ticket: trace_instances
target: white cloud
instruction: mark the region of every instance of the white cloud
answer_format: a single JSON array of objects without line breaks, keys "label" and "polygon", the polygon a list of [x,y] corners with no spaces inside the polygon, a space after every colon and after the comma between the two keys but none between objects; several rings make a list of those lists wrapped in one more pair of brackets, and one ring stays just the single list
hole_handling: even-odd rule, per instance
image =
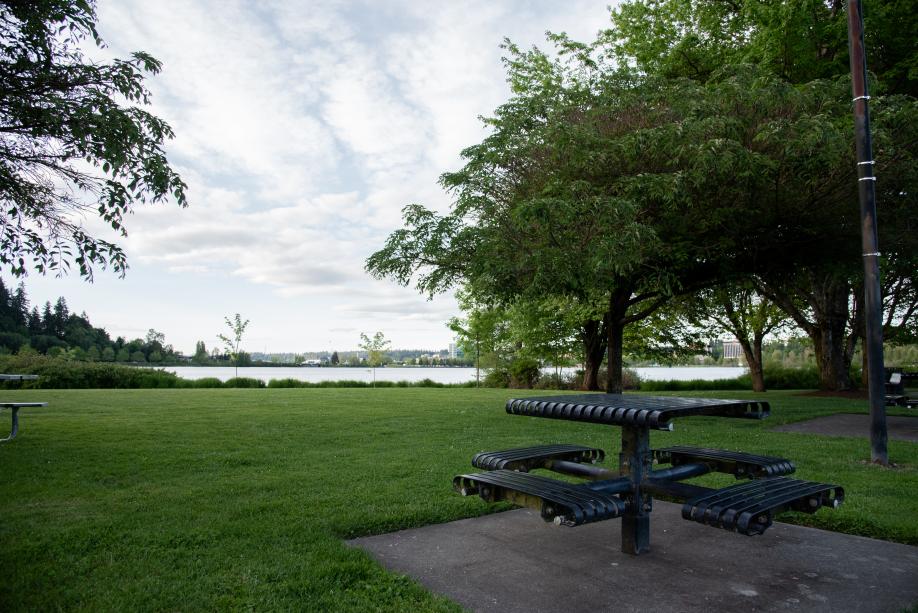
[{"label": "white cloud", "polygon": [[424,322],[444,321],[457,310],[451,297],[429,302],[412,290],[371,279],[363,272],[364,261],[401,222],[401,208],[415,201],[442,212],[450,203],[436,182],[439,175],[460,165],[459,152],[485,135],[477,115],[488,114],[508,96],[498,45],[506,34],[522,45],[542,44],[544,30],[564,30],[585,39],[605,25],[606,2],[484,2],[442,3],[315,0],[310,3],[164,0],[156,2],[108,2],[100,5],[101,31],[117,56],[142,48],[163,61],[163,73],[150,79],[156,113],[169,121],[177,135],[168,152],[189,185],[190,208],[144,207],[126,222],[131,235],[125,244],[130,258],[173,275],[263,286],[282,300],[316,300],[324,311],[316,319],[340,318],[348,331],[352,320],[369,317],[407,330]]}]

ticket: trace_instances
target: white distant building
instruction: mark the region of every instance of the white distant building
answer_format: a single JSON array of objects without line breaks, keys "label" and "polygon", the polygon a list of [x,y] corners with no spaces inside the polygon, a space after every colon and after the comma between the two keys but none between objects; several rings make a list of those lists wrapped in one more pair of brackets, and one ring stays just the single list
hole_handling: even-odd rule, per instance
[{"label": "white distant building", "polygon": [[743,352],[739,341],[735,339],[728,339],[723,341],[723,359],[736,359],[740,360],[743,359]]},{"label": "white distant building", "polygon": [[449,343],[448,350],[449,357],[452,359],[458,358],[458,348],[456,342],[451,342],[453,343]]}]

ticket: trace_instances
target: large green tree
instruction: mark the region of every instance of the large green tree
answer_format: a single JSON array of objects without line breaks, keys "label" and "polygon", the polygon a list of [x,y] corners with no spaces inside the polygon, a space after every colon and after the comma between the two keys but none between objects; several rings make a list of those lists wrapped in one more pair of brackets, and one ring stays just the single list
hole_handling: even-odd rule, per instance
[{"label": "large green tree", "polygon": [[[606,35],[593,45],[581,45],[555,35],[560,60],[536,50],[521,51],[509,44],[507,65],[514,96],[487,121],[493,132],[481,143],[464,151],[465,167],[442,177],[442,184],[456,197],[450,214],[439,215],[417,204],[405,208],[405,223],[367,263],[368,271],[432,293],[460,284],[473,295],[500,303],[556,297],[605,305],[590,321],[595,328],[605,329],[609,391],[620,391],[625,329],[650,316],[675,296],[758,274],[769,287],[792,297],[826,334],[813,341],[828,386],[846,386],[847,367],[836,359],[845,338],[828,325],[834,293],[815,293],[825,285],[815,284],[809,302],[786,281],[812,270],[831,276],[838,265],[842,281],[850,283],[851,267],[860,261],[853,144],[850,134],[850,90],[845,79],[822,79],[796,85],[769,68],[745,64],[721,66],[700,78],[643,69],[626,70],[607,61],[618,52]],[[890,177],[883,188],[890,197],[882,216],[906,218],[913,200],[915,101],[907,96],[886,96],[876,106],[878,175]]]},{"label": "large green tree", "polygon": [[[608,172],[603,155],[627,157],[610,149],[597,153],[592,145],[611,135],[602,133],[604,118],[595,114],[600,96],[623,97],[621,104],[631,106],[631,121],[639,121],[641,103],[626,78],[601,90],[593,87],[590,78],[602,74],[583,65],[585,79],[577,80],[577,75],[538,51],[522,52],[511,46],[508,66],[516,95],[489,120],[494,132],[486,140],[462,153],[468,163],[459,171],[442,176],[442,184],[457,197],[452,213],[443,217],[416,204],[405,209],[406,228],[391,235],[385,247],[368,260],[368,270],[378,276],[388,276],[406,284],[415,281],[420,291],[434,294],[461,282],[469,293],[483,301],[508,305],[523,299],[533,304],[552,296],[586,304],[601,304],[598,314],[587,313],[582,324],[588,373],[595,373],[603,355],[596,355],[597,335],[612,329],[616,358],[609,361],[620,373],[622,319],[627,308],[656,298],[659,292],[648,274],[646,290],[630,275],[639,266],[642,250],[652,252],[657,242],[650,227],[637,219],[638,207],[620,192],[629,188]],[[613,325],[600,325],[612,304],[620,310]]]},{"label": "large green tree", "polygon": [[124,217],[139,203],[172,199],[182,206],[186,205],[185,184],[169,165],[162,144],[174,136],[170,126],[144,109],[151,99],[143,78],[159,72],[162,64],[144,51],[108,63],[90,60],[83,49],[87,46],[105,46],[96,28],[95,2],[91,0],[43,0],[34,2],[0,2],[0,224],[0,262],[15,275],[24,275],[30,266],[40,272],[65,271],[75,264],[81,276],[91,280],[94,267],[110,267],[123,275],[127,265],[124,251],[115,243],[90,233],[80,222],[83,214],[96,214],[114,230],[125,236]]},{"label": "large green tree", "polygon": [[[758,245],[745,239],[759,226],[756,216],[735,215],[736,190],[755,191],[767,159],[746,147],[770,112],[785,113],[781,84],[766,82],[762,95],[779,97],[776,103],[764,105],[747,91],[761,76],[747,73],[725,74],[717,87],[708,88],[689,80],[666,80],[617,72],[590,59],[589,50],[560,37],[556,39],[567,59],[554,61],[538,50],[521,51],[510,45],[509,73],[516,95],[487,121],[494,131],[486,140],[462,153],[468,163],[459,171],[444,175],[441,182],[457,199],[450,215],[440,216],[416,204],[405,208],[406,228],[392,234],[384,247],[368,260],[368,270],[378,276],[387,276],[431,294],[461,282],[470,293],[500,302],[531,301],[553,296],[601,307],[583,320],[584,351],[589,362],[596,333],[605,330],[609,391],[620,391],[625,327],[650,316],[672,296],[713,282],[726,261],[747,258]],[[749,116],[725,121],[725,99]]]},{"label": "large green tree", "polygon": [[[718,79],[724,65],[750,63],[802,90],[827,89],[826,83],[847,77],[848,70],[847,27],[843,1],[807,0],[798,2],[631,0],[612,11],[613,27],[603,34],[603,48],[617,59],[643,73],[690,79],[706,84]],[[814,230],[813,242],[805,249],[787,252],[797,261],[796,269],[781,257],[776,261],[758,260],[759,287],[812,338],[823,389],[847,389],[851,384],[848,373],[856,342],[864,333],[860,297],[863,293],[854,160],[849,154],[853,131],[847,106],[851,89],[839,87],[824,109],[812,108],[809,116],[822,133],[812,130],[812,147],[826,146],[826,154],[817,165],[801,165],[801,170],[811,173],[810,183],[779,177],[783,184],[807,190],[788,201],[785,216]],[[915,326],[909,321],[917,305],[909,280],[917,267],[914,224],[908,211],[913,210],[916,180],[914,95],[918,94],[918,48],[913,44],[918,15],[911,3],[894,0],[867,0],[864,12],[868,63],[874,75],[872,110],[874,118],[878,208],[888,334],[897,337]],[[788,147],[788,154],[800,155],[800,149]]]}]

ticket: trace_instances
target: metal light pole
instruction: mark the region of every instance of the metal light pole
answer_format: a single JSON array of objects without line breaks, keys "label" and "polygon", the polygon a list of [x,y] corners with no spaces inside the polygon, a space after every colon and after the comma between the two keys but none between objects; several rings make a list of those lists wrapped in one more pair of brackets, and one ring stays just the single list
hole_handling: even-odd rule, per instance
[{"label": "metal light pole", "polygon": [[884,465],[888,464],[886,415],[885,404],[882,316],[876,210],[874,165],[869,124],[866,59],[864,44],[862,7],[861,0],[848,0],[848,30],[856,145],[864,272],[866,337],[864,349],[867,357],[870,418],[871,461]]}]

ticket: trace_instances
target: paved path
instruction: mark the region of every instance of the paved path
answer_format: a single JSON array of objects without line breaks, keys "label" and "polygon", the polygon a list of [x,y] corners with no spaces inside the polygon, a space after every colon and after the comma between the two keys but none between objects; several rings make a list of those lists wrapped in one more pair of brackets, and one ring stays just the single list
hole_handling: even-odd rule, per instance
[{"label": "paved path", "polygon": [[619,552],[620,521],[613,520],[571,529],[544,523],[535,512],[525,509],[349,541],[351,545],[363,548],[390,570],[414,577],[433,592],[443,594],[473,611],[492,612],[666,612],[833,611],[896,612],[918,602],[918,547],[909,546],[778,523],[761,536],[747,537],[682,520],[679,505],[655,501],[652,519],[652,552],[635,558]]},{"label": "paved path", "polygon": [[[870,429],[870,416],[866,414],[837,414],[774,427],[773,431],[807,433],[831,436],[868,438]],[[918,414],[916,417],[906,416],[887,416],[888,439],[918,442]]]}]

